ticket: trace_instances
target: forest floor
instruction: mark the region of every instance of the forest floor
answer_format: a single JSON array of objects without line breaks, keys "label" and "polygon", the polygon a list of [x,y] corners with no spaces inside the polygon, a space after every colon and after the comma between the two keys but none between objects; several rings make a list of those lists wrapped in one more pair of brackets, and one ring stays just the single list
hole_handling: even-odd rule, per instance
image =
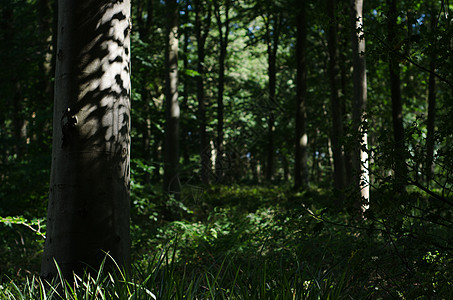
[{"label": "forest floor", "polygon": [[[297,299],[337,299],[349,297],[353,299],[382,299],[391,298],[414,299],[419,297],[430,299],[453,299],[452,254],[438,249],[434,240],[424,236],[417,236],[411,233],[412,228],[392,215],[385,218],[369,213],[366,219],[360,218],[346,204],[339,208],[331,191],[324,189],[313,189],[298,193],[285,186],[238,186],[213,186],[199,191],[186,191],[178,201],[160,193],[152,194],[157,199],[168,197],[166,201],[141,198],[133,194],[132,227],[133,281],[159,299]],[[43,238],[24,226],[8,226],[2,233],[4,253],[0,291],[14,293],[13,283],[24,292],[33,280],[24,280],[38,274]],[[119,289],[116,293],[133,293],[134,289]],[[25,296],[12,298],[31,299]]]}]

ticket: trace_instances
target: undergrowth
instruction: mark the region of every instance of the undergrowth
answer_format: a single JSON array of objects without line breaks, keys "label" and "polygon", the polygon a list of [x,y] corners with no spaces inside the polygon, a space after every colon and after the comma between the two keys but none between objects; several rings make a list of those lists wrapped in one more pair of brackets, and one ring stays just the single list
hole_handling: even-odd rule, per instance
[{"label": "undergrowth", "polygon": [[[433,206],[429,199],[413,191],[407,193],[405,200],[394,204],[391,200],[392,194],[382,190],[375,193],[374,203],[363,218],[358,218],[346,203],[340,210],[336,205],[332,194],[313,189],[298,194],[283,187],[269,187],[213,186],[195,195],[188,193],[182,195],[180,203],[173,199],[166,201],[163,193],[154,194],[155,199],[142,199],[133,207],[132,240],[133,268],[127,275],[119,269],[112,274],[106,274],[102,269],[96,274],[74,277],[71,284],[65,283],[61,278],[52,283],[43,282],[32,269],[28,276],[11,274],[1,277],[0,299],[58,299],[57,293],[64,299],[386,299],[390,298],[411,299],[453,299],[453,257],[447,242],[451,239],[451,231],[444,208]],[[431,213],[439,212],[439,219],[428,218],[419,211],[425,206],[431,209]],[[167,204],[166,217],[161,214],[160,201]],[[413,210],[415,201],[418,209]]]}]

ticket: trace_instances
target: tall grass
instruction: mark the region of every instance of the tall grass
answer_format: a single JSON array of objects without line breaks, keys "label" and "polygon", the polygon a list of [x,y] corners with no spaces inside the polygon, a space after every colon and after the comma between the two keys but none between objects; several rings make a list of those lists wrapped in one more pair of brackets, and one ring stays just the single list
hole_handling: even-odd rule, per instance
[{"label": "tall grass", "polygon": [[[293,270],[275,269],[275,264],[269,261],[253,262],[242,265],[238,265],[233,257],[228,257],[211,265],[203,270],[191,270],[175,263],[175,248],[168,247],[157,255],[157,259],[144,270],[134,269],[128,276],[117,264],[114,272],[105,272],[104,268],[105,260],[98,271],[94,275],[87,273],[81,277],[75,274],[71,283],[63,279],[59,270],[59,277],[52,282],[48,282],[36,276],[29,277],[23,282],[8,281],[0,286],[0,299],[36,300],[61,299],[81,300],[104,299],[172,299],[176,300],[183,299],[342,299],[348,297],[348,272],[324,272],[317,270],[316,275],[310,279],[308,274],[301,265],[296,266]],[[106,259],[111,259],[107,254]],[[334,274],[340,274],[337,278]]]}]

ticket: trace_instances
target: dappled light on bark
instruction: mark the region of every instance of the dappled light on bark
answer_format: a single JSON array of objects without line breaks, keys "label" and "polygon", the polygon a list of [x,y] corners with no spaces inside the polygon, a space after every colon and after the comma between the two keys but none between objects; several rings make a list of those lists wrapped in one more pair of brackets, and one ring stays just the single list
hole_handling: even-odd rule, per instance
[{"label": "dappled light on bark", "polygon": [[52,172],[48,213],[48,231],[42,267],[42,276],[53,277],[57,275],[53,259],[58,263],[64,276],[69,278],[73,271],[79,273],[87,267],[97,268],[107,252],[122,265],[128,267],[130,242],[129,231],[129,201],[130,103],[130,51],[129,38],[131,26],[129,13],[131,4],[127,1],[65,1],[60,4],[59,19],[54,121]]}]

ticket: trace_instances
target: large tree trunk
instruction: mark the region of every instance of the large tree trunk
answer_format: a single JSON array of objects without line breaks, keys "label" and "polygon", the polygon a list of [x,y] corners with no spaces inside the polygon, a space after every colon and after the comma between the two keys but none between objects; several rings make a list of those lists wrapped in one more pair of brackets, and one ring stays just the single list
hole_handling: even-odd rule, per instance
[{"label": "large tree trunk", "polygon": [[[47,235],[42,262],[41,275],[46,278],[53,278],[57,276],[54,259],[65,278],[71,281],[73,272],[80,274],[89,267],[98,268],[106,253],[110,254],[120,266],[128,269],[130,265],[130,238],[129,227],[130,193],[130,73],[130,1],[115,2],[103,0],[68,0],[59,2],[58,38],[54,109],[52,162],[47,222]],[[107,267],[112,266],[111,261],[107,259]]]},{"label": "large tree trunk", "polygon": [[[393,160],[395,179],[395,190],[400,191],[405,185],[404,183],[407,171],[405,163],[404,146],[404,132],[403,121],[402,104],[400,86],[400,72],[398,58],[395,53],[389,53],[389,75],[391,94],[393,131],[394,145],[394,153]],[[388,36],[387,36],[390,47],[397,44],[396,28],[397,24],[397,11],[396,0],[387,0],[388,11],[387,22]]]},{"label": "large tree trunk", "polygon": [[176,0],[167,0],[168,20],[167,29],[168,37],[166,53],[166,100],[166,120],[165,133],[164,156],[164,190],[172,194],[178,199],[180,194],[180,185],[178,176],[179,158],[179,122],[180,112],[178,98],[178,16],[179,12]]},{"label": "large tree trunk", "polygon": [[337,51],[337,25],[335,15],[336,4],[335,0],[328,0],[327,5],[327,11],[329,20],[328,37],[329,65],[329,73],[330,89],[331,105],[332,123],[331,136],[334,170],[334,187],[338,190],[342,190],[345,186],[345,162],[340,141],[343,134],[343,130],[341,106],[338,87],[338,65],[337,61],[338,56]]},{"label": "large tree trunk", "polygon": [[[219,67],[218,92],[217,103],[217,140],[216,142],[217,152],[215,164],[216,177],[218,182],[222,182],[223,178],[223,170],[224,172],[223,159],[224,153],[223,149],[224,133],[223,129],[224,123],[224,105],[223,105],[225,73],[225,62],[227,51],[229,32],[229,0],[225,0],[225,22],[221,21],[220,7],[218,2],[214,1],[215,12],[219,33],[220,44]],[[223,31],[223,27],[225,27],[225,32]]]},{"label": "large tree trunk", "polygon": [[306,94],[307,79],[306,56],[305,57],[306,49],[307,30],[306,13],[306,1],[299,1],[297,20],[297,34],[296,57],[297,70],[296,87],[296,132],[295,155],[295,165],[294,169],[295,175],[295,183],[294,188],[297,189],[308,186],[308,177],[307,156],[308,138],[306,130],[306,120],[307,116],[306,107]]},{"label": "large tree trunk", "polygon": [[[195,7],[195,27],[197,43],[197,52],[198,56],[197,71],[199,73],[197,77],[197,89],[198,111],[199,130],[200,138],[201,173],[202,182],[205,184],[209,184],[210,179],[211,163],[210,157],[211,153],[211,148],[206,129],[207,125],[204,84],[204,71],[205,49],[205,42],[210,28],[211,14],[210,4],[208,2],[208,11],[204,11],[204,3],[199,0],[194,1]],[[203,13],[207,13],[207,17],[203,21],[202,17]]]}]

